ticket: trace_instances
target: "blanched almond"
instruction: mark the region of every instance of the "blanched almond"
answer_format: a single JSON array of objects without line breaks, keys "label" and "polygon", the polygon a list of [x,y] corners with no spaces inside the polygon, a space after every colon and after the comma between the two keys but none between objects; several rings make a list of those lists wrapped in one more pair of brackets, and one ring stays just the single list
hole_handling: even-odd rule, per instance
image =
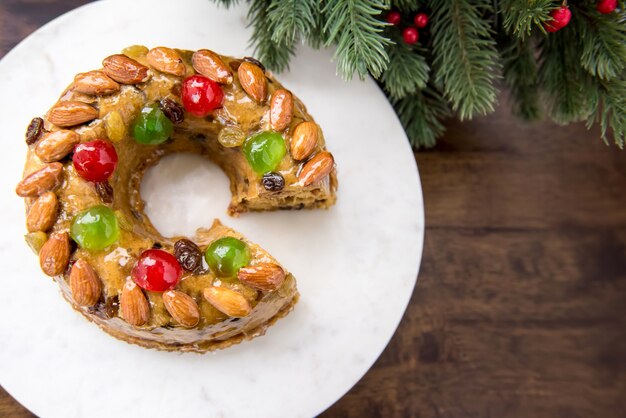
[{"label": "blanched almond", "polygon": [[305,160],[314,150],[318,140],[318,133],[319,129],[316,123],[311,121],[306,121],[297,125],[293,133],[290,143],[290,153],[295,160]]},{"label": "blanched almond", "polygon": [[120,298],[120,315],[125,321],[134,326],[141,326],[148,322],[150,313],[150,310],[148,302],[142,290],[132,281],[128,281],[124,286]]},{"label": "blanched almond", "polygon": [[250,304],[246,298],[241,294],[235,291],[226,288],[213,286],[204,289],[203,294],[206,300],[218,310],[231,317],[244,317],[248,315],[252,309]]},{"label": "blanched almond", "polygon": [[106,74],[111,78],[121,84],[135,84],[147,81],[149,78],[149,68],[132,59],[125,55],[119,54],[115,54],[104,59],[102,63]]},{"label": "blanched almond", "polygon": [[232,83],[233,77],[231,70],[229,68],[217,54],[209,50],[203,49],[195,52],[192,57],[192,63],[195,70],[199,73],[218,83],[224,84],[228,84]]},{"label": "blanched almond", "polygon": [[307,162],[304,165],[298,177],[299,179],[299,183],[303,186],[307,186],[319,182],[331,172],[334,166],[334,158],[329,152],[323,151],[316,155]]},{"label": "blanched almond", "polygon": [[246,61],[241,63],[238,69],[238,75],[240,83],[245,92],[255,101],[261,103],[266,100],[267,90],[267,81],[263,70],[256,65]]},{"label": "blanched almond", "polygon": [[80,143],[80,135],[71,130],[59,130],[59,131],[45,133],[38,143],[35,150],[36,155],[44,162],[53,162],[61,160],[71,152],[76,144]]},{"label": "blanched almond", "polygon": [[77,101],[63,101],[59,102],[49,110],[47,117],[49,122],[60,127],[70,127],[85,123],[97,118],[99,113],[98,110],[88,104]]},{"label": "blanched almond", "polygon": [[270,125],[273,130],[278,131],[282,131],[288,127],[292,120],[293,108],[293,101],[292,94],[288,91],[284,89],[280,89],[273,92],[270,102]]},{"label": "blanched almond", "polygon": [[69,280],[71,292],[75,302],[81,306],[92,306],[96,304],[100,298],[102,290],[102,285],[100,280],[95,271],[88,262],[83,259],[78,259],[73,265],[70,274]]},{"label": "blanched almond", "polygon": [[281,286],[285,279],[285,272],[279,265],[271,263],[263,263],[253,266],[243,267],[238,272],[238,278],[241,282],[254,289],[262,291],[272,291],[277,289]]},{"label": "blanched almond", "polygon": [[53,233],[42,247],[39,253],[40,267],[45,274],[49,276],[56,276],[61,274],[64,272],[68,265],[70,257],[70,249],[69,236],[65,231],[61,233]]},{"label": "blanched almond", "polygon": [[74,79],[74,90],[81,93],[91,95],[102,95],[114,93],[120,90],[120,85],[108,76],[104,71],[96,70],[77,74]]},{"label": "blanched almond", "polygon": [[163,292],[163,301],[166,308],[170,314],[177,322],[186,327],[193,327],[198,324],[200,317],[199,309],[194,299],[190,296],[182,292],[174,290]]},{"label": "blanched almond", "polygon": [[31,207],[28,213],[27,220],[27,228],[29,232],[43,231],[44,232],[50,229],[56,221],[58,209],[58,198],[54,192],[46,192],[39,196]]},{"label": "blanched almond", "polygon": [[173,49],[165,47],[155,47],[149,51],[146,57],[149,64],[159,71],[165,73],[177,76],[181,76],[185,75],[186,69],[184,62],[178,53]]},{"label": "blanched almond", "polygon": [[63,167],[62,163],[55,162],[44,166],[44,167],[32,173],[26,177],[17,185],[16,190],[17,195],[21,197],[36,197],[48,191],[54,190],[56,188],[62,183]]}]

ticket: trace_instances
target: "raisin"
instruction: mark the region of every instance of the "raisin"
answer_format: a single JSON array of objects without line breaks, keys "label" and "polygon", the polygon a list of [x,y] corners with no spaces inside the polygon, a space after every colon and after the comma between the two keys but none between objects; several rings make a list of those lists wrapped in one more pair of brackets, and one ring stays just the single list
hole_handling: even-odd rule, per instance
[{"label": "raisin", "polygon": [[244,61],[251,63],[257,66],[263,70],[265,72],[266,70],[263,64],[258,60],[252,57],[244,57]]},{"label": "raisin", "polygon": [[265,189],[269,191],[279,191],[283,189],[285,184],[284,178],[281,174],[274,172],[270,172],[263,175],[262,183]]},{"label": "raisin", "polygon": [[34,144],[40,137],[43,131],[44,122],[42,118],[38,117],[32,119],[27,128],[25,136],[26,143],[29,145]]},{"label": "raisin", "polygon": [[98,194],[100,198],[103,202],[108,204],[113,203],[114,196],[112,187],[108,181],[101,182],[95,183],[95,187]]},{"label": "raisin", "polygon": [[184,111],[182,106],[171,99],[165,98],[160,101],[160,107],[164,114],[170,120],[175,124],[180,124],[184,119]]},{"label": "raisin", "polygon": [[179,239],[174,246],[174,254],[180,265],[187,271],[193,272],[202,268],[202,255],[201,251],[197,245],[188,239]]}]

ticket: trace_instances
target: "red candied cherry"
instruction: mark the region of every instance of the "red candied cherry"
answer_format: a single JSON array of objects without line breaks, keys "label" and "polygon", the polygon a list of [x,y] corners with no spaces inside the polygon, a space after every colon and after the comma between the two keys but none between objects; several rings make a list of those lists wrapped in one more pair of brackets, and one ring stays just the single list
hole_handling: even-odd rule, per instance
[{"label": "red candied cherry", "polygon": [[425,28],[428,24],[429,19],[427,14],[425,13],[418,13],[414,18],[414,24],[415,24],[417,28]]},{"label": "red candied cherry", "polygon": [[182,269],[176,258],[171,254],[163,250],[157,249],[146,250],[142,253],[132,271],[132,277],[134,282],[143,289],[150,291],[156,291],[161,292],[172,289],[176,286],[180,279],[182,274]]},{"label": "red candied cherry", "polygon": [[404,42],[410,45],[414,44],[418,41],[419,37],[418,30],[413,27],[409,27],[404,29],[403,34],[402,34]]},{"label": "red candied cherry", "polygon": [[616,7],[617,9],[618,1],[616,0],[602,0],[597,3],[596,7],[598,11],[599,12],[603,14],[609,14],[615,11]]},{"label": "red candied cherry", "polygon": [[181,97],[185,110],[195,116],[200,117],[206,116],[215,109],[221,107],[224,95],[220,85],[208,78],[201,75],[195,75],[186,78],[183,82]]},{"label": "red candied cherry", "polygon": [[562,6],[550,12],[551,21],[545,23],[544,27],[547,32],[555,32],[567,26],[571,19],[571,12],[568,6]]},{"label": "red candied cherry", "polygon": [[385,18],[387,22],[395,26],[399,24],[401,20],[401,16],[399,12],[397,11],[390,11],[386,16]]},{"label": "red candied cherry", "polygon": [[75,147],[72,159],[74,167],[80,176],[86,180],[98,183],[106,181],[113,174],[118,162],[118,156],[114,147],[110,142],[102,140],[95,140],[79,144]]}]

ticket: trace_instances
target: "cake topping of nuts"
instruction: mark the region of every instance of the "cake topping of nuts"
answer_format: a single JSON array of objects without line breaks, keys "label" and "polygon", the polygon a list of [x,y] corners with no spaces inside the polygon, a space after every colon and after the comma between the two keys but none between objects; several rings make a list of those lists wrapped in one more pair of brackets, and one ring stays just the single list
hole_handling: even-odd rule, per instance
[{"label": "cake topping of nuts", "polygon": [[36,197],[48,191],[54,190],[56,188],[61,184],[63,172],[63,165],[56,161],[55,163],[47,164],[42,168],[32,173],[26,177],[17,185],[16,190],[17,195],[21,197]]},{"label": "cake topping of nuts", "polygon": [[77,101],[60,101],[48,111],[48,121],[60,127],[71,127],[85,123],[97,118],[99,113],[98,110],[88,104]]},{"label": "cake topping of nuts", "polygon": [[119,83],[124,84],[135,84],[147,81],[150,77],[148,68],[128,56],[120,54],[115,54],[104,59],[102,63],[105,71],[108,76]]},{"label": "cake topping of nuts", "polygon": [[305,163],[298,177],[299,181],[302,186],[307,186],[318,182],[327,176],[332,171],[334,164],[334,159],[331,153],[324,151],[316,155]]},{"label": "cake topping of nuts", "polygon": [[272,263],[262,263],[255,265],[241,268],[238,273],[238,278],[241,282],[254,289],[257,290],[269,292],[277,289],[281,286],[285,279],[285,272],[279,265]]},{"label": "cake topping of nuts", "polygon": [[166,308],[170,314],[177,322],[185,327],[193,327],[198,324],[200,317],[199,309],[194,299],[188,295],[182,292],[174,290],[171,290],[163,293],[163,301]]},{"label": "cake topping of nuts", "polygon": [[54,162],[62,159],[69,154],[80,141],[80,135],[71,130],[59,130],[44,134],[40,141],[38,143],[35,150],[36,155],[44,162]]},{"label": "cake topping of nuts", "polygon": [[104,71],[95,70],[84,73],[80,73],[75,76],[73,85],[75,91],[85,94],[92,95],[102,95],[114,93],[120,90],[120,85],[108,76]]},{"label": "cake topping of nuts", "polygon": [[292,157],[296,160],[305,160],[314,150],[318,140],[318,127],[316,123],[311,121],[306,121],[297,125],[293,133],[290,144],[290,150]]},{"label": "cake topping of nuts", "polygon": [[41,268],[44,273],[49,276],[56,276],[62,274],[68,266],[70,257],[70,244],[67,232],[60,233],[55,233],[51,234],[47,242],[42,247],[39,253],[40,265]]},{"label": "cake topping of nuts", "polygon": [[44,193],[40,196],[37,199],[33,204],[30,209],[27,216],[27,228],[29,232],[43,231],[44,232],[48,230],[53,226],[55,221],[56,221],[58,209],[58,199],[55,193],[50,191]]},{"label": "cake topping of nuts", "polygon": [[80,306],[94,306],[100,298],[102,290],[102,285],[100,280],[95,271],[89,263],[83,259],[79,259],[72,266],[69,279],[70,288],[75,302]]},{"label": "cake topping of nuts", "polygon": [[228,84],[232,83],[233,77],[231,70],[229,68],[219,56],[212,51],[204,49],[195,52],[192,57],[193,68],[199,73],[221,84]]},{"label": "cake topping of nuts", "polygon": [[146,58],[149,64],[161,72],[177,76],[181,76],[185,75],[186,69],[184,62],[178,53],[173,49],[165,47],[155,47],[148,52]]},{"label": "cake topping of nuts", "polygon": [[251,312],[252,308],[247,299],[241,294],[235,291],[222,287],[212,286],[204,289],[203,294],[206,300],[217,309],[223,313],[231,317],[245,317]]},{"label": "cake topping of nuts", "polygon": [[238,68],[238,76],[242,87],[247,94],[255,101],[261,103],[266,100],[267,90],[267,80],[263,71],[260,67],[245,60]]},{"label": "cake topping of nuts", "polygon": [[292,94],[288,91],[284,89],[280,89],[273,92],[270,102],[270,125],[273,130],[282,131],[288,127],[292,120],[293,106],[293,101]]},{"label": "cake topping of nuts", "polygon": [[120,314],[123,319],[133,326],[140,326],[145,324],[149,321],[150,310],[148,302],[143,292],[136,284],[129,280],[123,287],[120,299]]}]

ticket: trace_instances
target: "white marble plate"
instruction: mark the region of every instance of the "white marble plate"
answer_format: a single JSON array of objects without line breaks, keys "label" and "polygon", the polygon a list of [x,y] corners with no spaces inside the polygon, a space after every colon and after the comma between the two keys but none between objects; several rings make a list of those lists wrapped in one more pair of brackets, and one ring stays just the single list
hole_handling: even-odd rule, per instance
[{"label": "white marble plate", "polygon": [[39,271],[38,261],[21,239],[25,232],[23,202],[13,192],[21,177],[25,148],[22,136],[31,117],[45,113],[76,72],[97,68],[102,58],[130,44],[164,45],[190,49],[207,48],[235,56],[250,54],[244,8],[229,12],[207,0],[168,1],[144,0],[112,0],[89,4],[53,21],[22,42],[0,62],[0,124],[2,131],[0,161],[1,234],[0,349],[0,377],[2,386],[29,409],[41,417],[183,417],[187,416],[236,417],[307,417],[320,413],[348,391],[377,359],[394,332],[404,312],[416,281],[423,244],[424,218],[421,188],[414,158],[395,114],[373,81],[346,83],[336,76],[331,51],[316,51],[302,47],[281,81],[304,101],[325,133],[329,147],[337,159],[340,186],[337,205],[328,210],[248,214],[234,220],[225,214],[229,196],[225,177],[216,167],[197,157],[181,155],[167,159],[149,173],[142,186],[150,216],[164,234],[193,233],[196,227],[209,225],[216,216],[264,246],[295,274],[302,297],[295,310],[261,337],[223,351],[202,355],[158,352],[127,344],[108,336],[71,309],[61,297],[56,285]]}]

